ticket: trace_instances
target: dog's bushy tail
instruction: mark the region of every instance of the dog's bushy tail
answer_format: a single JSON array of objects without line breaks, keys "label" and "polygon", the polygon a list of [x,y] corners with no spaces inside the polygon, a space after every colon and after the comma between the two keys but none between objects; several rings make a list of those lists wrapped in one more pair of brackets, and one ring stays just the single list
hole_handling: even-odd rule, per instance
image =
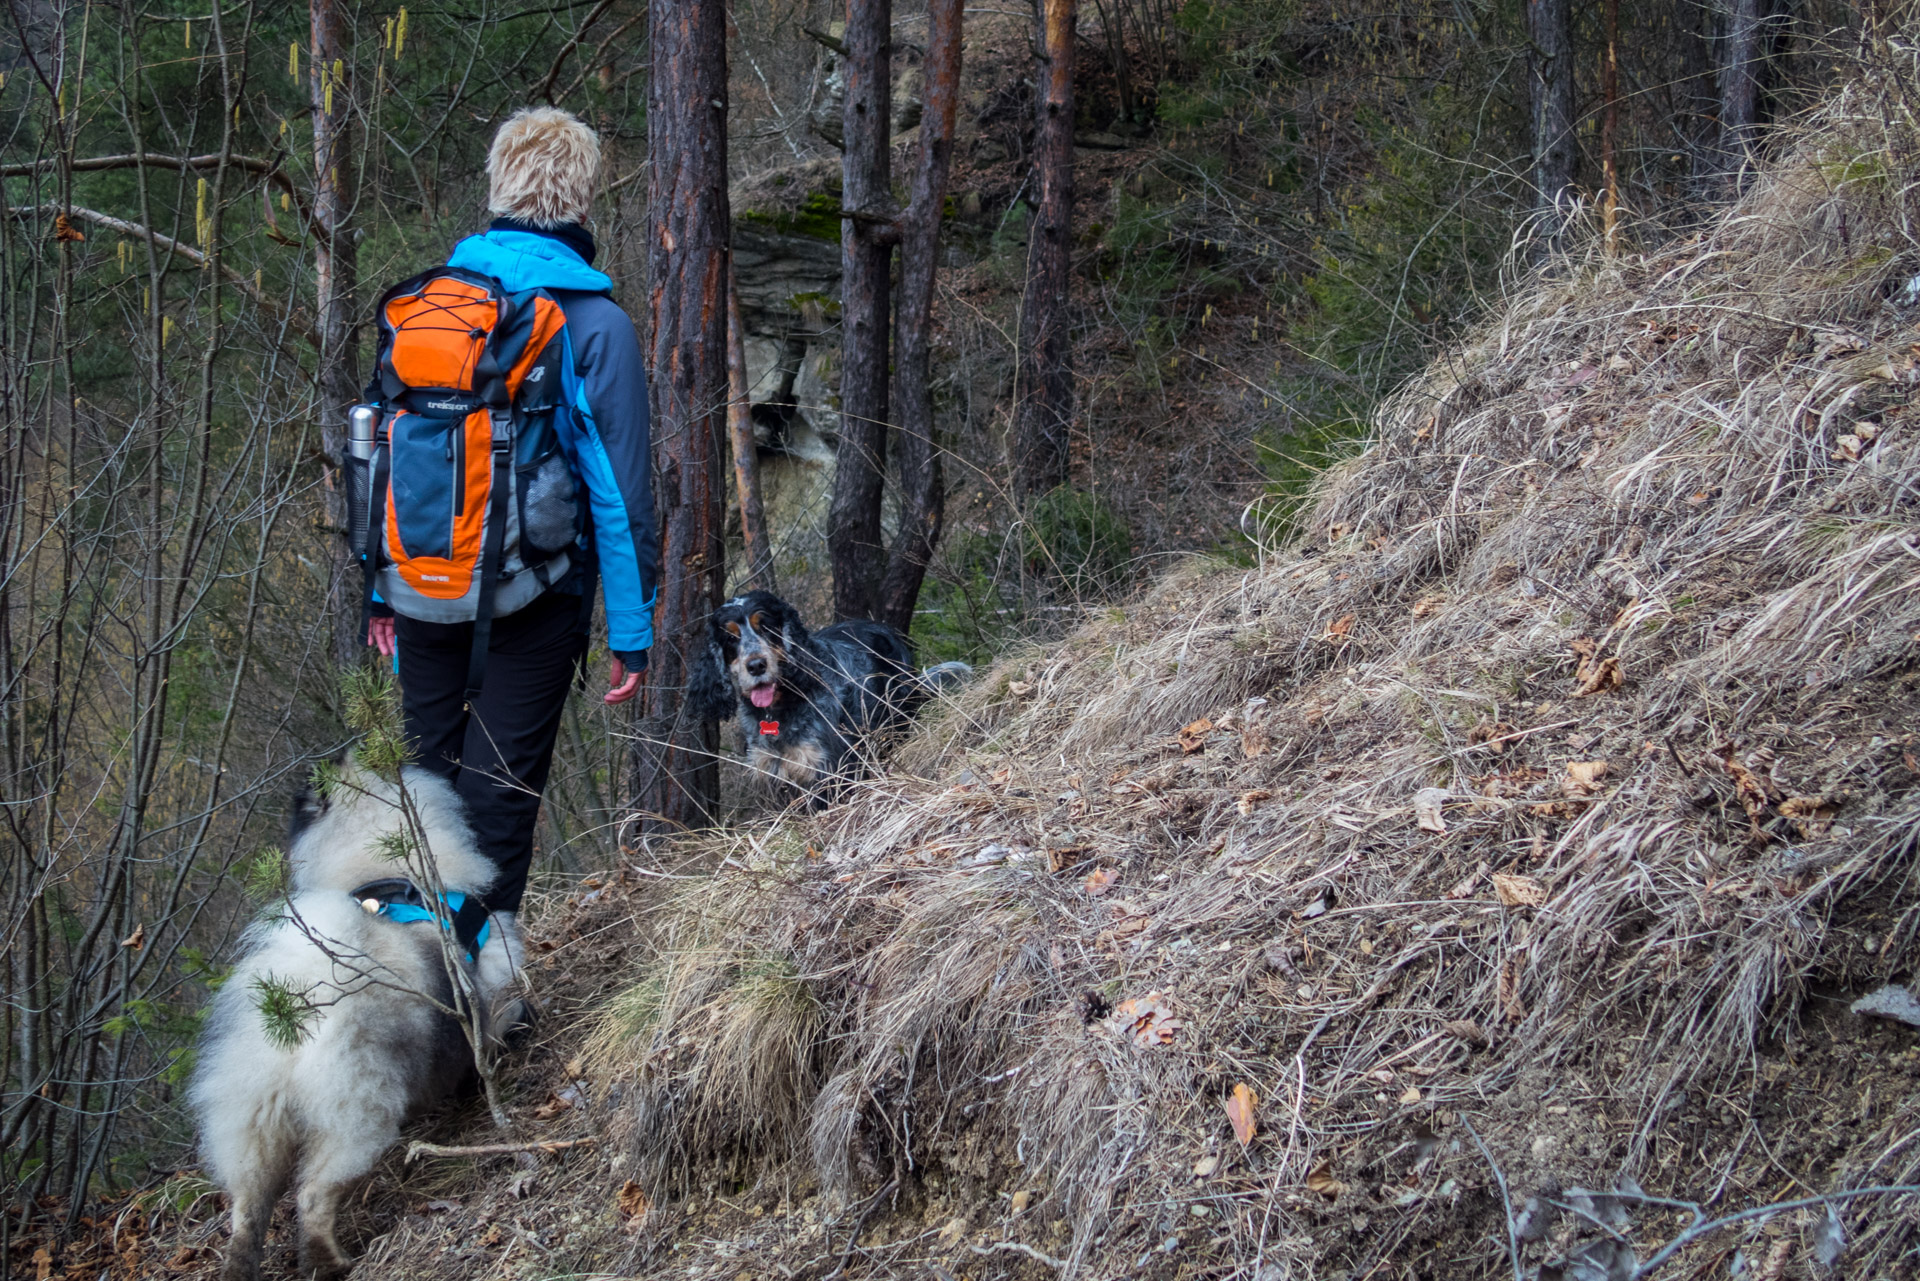
[{"label": "dog's bushy tail", "polygon": [[917,678],[928,694],[935,694],[954,690],[973,676],[974,668],[959,660],[940,663],[923,669]]}]

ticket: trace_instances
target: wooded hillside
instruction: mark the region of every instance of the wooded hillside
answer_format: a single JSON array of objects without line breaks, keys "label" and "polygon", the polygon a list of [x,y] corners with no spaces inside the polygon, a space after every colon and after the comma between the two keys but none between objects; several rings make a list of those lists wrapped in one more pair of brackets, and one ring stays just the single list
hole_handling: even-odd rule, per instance
[{"label": "wooded hillside", "polygon": [[[1372,5],[1161,0],[1013,3],[599,0],[508,10],[361,4],[118,7],[20,0],[0,29],[0,796],[6,821],[0,1255],[11,1276],[210,1276],[222,1224],[175,1093],[239,931],[283,892],[287,798],[350,739],[341,673],[366,667],[336,459],[369,359],[371,300],[484,224],[487,139],[515,107],[550,100],[602,132],[609,166],[593,234],[650,354],[666,562],[654,675],[637,713],[574,699],[541,823],[536,933],[549,1022],[507,1066],[515,1139],[592,1139],[566,1155],[384,1168],[360,1209],[361,1276],[1632,1276],[1689,1218],[1916,1178],[1911,1028],[1850,1013],[1855,998],[1914,973],[1916,470],[1903,423],[1916,373],[1912,25],[1906,12],[1833,3]],[[818,815],[771,813],[743,788],[739,743],[684,716],[685,667],[711,605],[754,579],[817,619],[883,615],[910,629],[922,662],[964,658],[981,670],[865,783]],[[1850,1200],[1702,1236],[1661,1268],[1815,1276],[1832,1237],[1851,1276],[1911,1276],[1915,1200]],[[747,545],[741,484],[759,486],[765,554]],[[486,1118],[457,1113],[432,1133],[477,1142]]]}]

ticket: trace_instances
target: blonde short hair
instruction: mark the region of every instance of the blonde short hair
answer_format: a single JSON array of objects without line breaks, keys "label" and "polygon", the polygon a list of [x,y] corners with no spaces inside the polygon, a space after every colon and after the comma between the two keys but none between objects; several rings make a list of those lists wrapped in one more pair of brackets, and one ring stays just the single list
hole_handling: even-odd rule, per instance
[{"label": "blonde short hair", "polygon": [[594,130],[569,112],[551,107],[531,107],[518,110],[502,125],[493,140],[487,164],[490,212],[547,228],[586,221],[597,185],[601,166],[600,142]]}]

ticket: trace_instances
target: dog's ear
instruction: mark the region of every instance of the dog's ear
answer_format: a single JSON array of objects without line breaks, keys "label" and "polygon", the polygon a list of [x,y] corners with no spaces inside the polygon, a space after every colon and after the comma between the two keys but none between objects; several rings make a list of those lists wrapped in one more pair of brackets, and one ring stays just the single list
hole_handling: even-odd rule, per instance
[{"label": "dog's ear", "polygon": [[305,780],[293,797],[289,811],[287,843],[290,848],[306,830],[321,819],[331,808],[334,790],[352,757],[350,748],[334,756],[314,762]]},{"label": "dog's ear", "polygon": [[728,678],[724,655],[716,634],[711,632],[703,654],[692,663],[688,675],[687,699],[690,709],[703,720],[723,721],[733,715],[737,701],[737,694]]},{"label": "dog's ear", "polygon": [[778,602],[780,613],[780,632],[783,646],[788,653],[795,654],[804,651],[810,641],[810,635],[797,610],[790,604],[783,600]]}]

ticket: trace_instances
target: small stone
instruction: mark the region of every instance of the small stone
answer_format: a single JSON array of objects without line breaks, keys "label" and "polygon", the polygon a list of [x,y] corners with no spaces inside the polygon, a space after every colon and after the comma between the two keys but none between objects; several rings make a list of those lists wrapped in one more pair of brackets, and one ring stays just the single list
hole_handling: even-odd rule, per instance
[{"label": "small stone", "polygon": [[1855,1013],[1896,1020],[1913,1026],[1920,1026],[1920,1000],[1906,987],[1889,984],[1866,996],[1855,1001],[1850,1008]]}]

